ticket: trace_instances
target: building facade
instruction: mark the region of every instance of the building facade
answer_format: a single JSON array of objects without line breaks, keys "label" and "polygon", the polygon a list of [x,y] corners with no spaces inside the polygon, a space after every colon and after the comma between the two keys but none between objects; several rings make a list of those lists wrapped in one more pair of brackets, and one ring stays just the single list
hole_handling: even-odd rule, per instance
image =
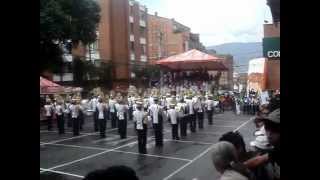
[{"label": "building facade", "polygon": [[147,63],[148,59],[148,54],[147,47],[148,43],[147,28],[148,23],[147,12],[147,8],[136,1],[130,0],[99,0],[101,8],[101,18],[99,26],[99,48],[101,60],[104,62],[111,62],[113,65],[113,78],[115,86],[122,85],[127,86],[129,81],[133,65],[143,65]]},{"label": "building facade", "polygon": [[184,52],[190,49],[188,45],[190,33],[190,28],[181,24],[177,22],[173,19],[166,18],[158,16],[156,12],[155,15],[148,15],[148,30],[149,44],[148,48],[149,56],[150,60],[156,60]]},{"label": "building facade", "polygon": [[254,90],[260,92],[265,90],[266,89],[265,84],[266,86],[266,73],[265,69],[266,63],[266,59],[264,58],[257,58],[249,61],[248,76],[247,88],[247,92],[248,92],[253,89]]}]

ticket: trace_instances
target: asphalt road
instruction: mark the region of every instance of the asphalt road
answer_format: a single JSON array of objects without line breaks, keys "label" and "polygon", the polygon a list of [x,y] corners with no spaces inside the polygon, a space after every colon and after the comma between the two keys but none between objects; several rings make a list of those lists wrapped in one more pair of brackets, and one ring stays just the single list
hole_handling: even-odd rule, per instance
[{"label": "asphalt road", "polygon": [[189,131],[187,137],[177,141],[171,140],[171,128],[169,124],[165,123],[164,134],[164,146],[161,148],[156,148],[152,128],[148,132],[148,141],[147,148],[148,154],[142,155],[138,154],[137,139],[132,122],[128,122],[127,139],[121,139],[117,133],[117,129],[110,129],[110,120],[107,126],[107,138],[101,139],[98,133],[93,132],[93,125],[91,117],[86,119],[83,130],[78,137],[73,137],[70,129],[66,129],[67,134],[59,135],[56,130],[56,125],[54,125],[54,131],[48,132],[45,127],[40,127],[40,180],[77,180],[81,179],[90,171],[116,165],[125,165],[134,169],[141,180],[214,180],[218,178],[219,174],[214,168],[211,162],[211,149],[213,144],[217,143],[220,136],[226,132],[238,129],[243,136],[247,145],[253,138],[254,126],[252,122],[247,120],[252,116],[242,115],[237,116],[232,112],[224,112],[226,113],[214,115],[214,125],[208,125],[206,119],[204,129],[200,130],[198,128],[196,134]]}]

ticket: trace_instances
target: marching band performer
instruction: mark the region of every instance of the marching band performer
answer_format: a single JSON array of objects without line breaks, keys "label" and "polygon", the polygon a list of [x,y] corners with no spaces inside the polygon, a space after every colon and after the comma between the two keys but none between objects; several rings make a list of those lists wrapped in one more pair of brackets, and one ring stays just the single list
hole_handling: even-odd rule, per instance
[{"label": "marching band performer", "polygon": [[195,102],[192,99],[192,95],[190,94],[187,99],[186,101],[187,107],[188,116],[187,120],[188,118],[188,123],[190,123],[190,128],[191,132],[196,132],[195,126],[196,124],[196,119],[195,115],[194,106]]},{"label": "marching band performer", "polygon": [[147,114],[142,108],[142,104],[144,104],[139,99],[136,103],[136,108],[137,108],[133,113],[133,121],[135,124],[135,128],[137,132],[138,138],[138,143],[139,153],[143,154],[147,154],[147,150],[146,146],[147,142]]},{"label": "marching band performer", "polygon": [[178,112],[179,117],[178,120],[179,118],[180,130],[180,135],[182,136],[186,136],[187,134],[187,122],[186,124],[187,119],[185,118],[187,118],[186,113],[186,103],[185,103],[183,98],[180,98],[180,101],[178,102],[176,107]]},{"label": "marching band performer", "polygon": [[203,96],[199,96],[197,103],[197,111],[198,125],[199,129],[203,129],[204,113],[204,100]]},{"label": "marching band performer", "polygon": [[65,133],[64,122],[64,109],[62,100],[58,100],[57,104],[55,108],[55,112],[57,116],[57,125],[59,134],[63,134]]},{"label": "marching band performer", "polygon": [[51,105],[51,101],[48,97],[46,100],[46,105],[44,105],[45,110],[45,114],[48,125],[48,131],[51,131],[52,129],[52,125],[53,117],[54,109],[52,103]]},{"label": "marching band performer", "polygon": [[180,139],[178,135],[178,112],[175,107],[175,104],[171,103],[170,106],[170,110],[169,108],[167,115],[168,113],[168,118],[172,126],[172,139],[174,140],[178,140]]},{"label": "marching band performer", "polygon": [[107,136],[105,135],[107,120],[106,122],[107,116],[107,112],[108,108],[106,103],[105,103],[101,97],[100,99],[99,97],[96,111],[97,113],[98,119],[100,131],[100,136],[101,138],[105,138]]},{"label": "marching band performer", "polygon": [[79,115],[80,108],[79,103],[80,105],[79,99],[72,99],[72,103],[70,107],[71,115],[72,119],[73,135],[78,137],[80,128]]},{"label": "marching band performer", "polygon": [[151,105],[149,108],[150,116],[152,117],[152,121],[155,133],[156,147],[162,147],[163,145],[163,112],[162,108],[158,103],[158,99],[156,96],[154,99],[155,104]]},{"label": "marching band performer", "polygon": [[128,109],[128,105],[125,105],[124,99],[121,97],[119,100],[119,102],[116,106],[116,108],[119,126],[118,127],[118,131],[120,134],[121,139],[125,139],[127,136],[127,119]]},{"label": "marching band performer", "polygon": [[214,106],[213,97],[210,93],[210,95],[208,95],[208,99],[206,100],[205,105],[208,117],[208,124],[211,125],[213,124],[213,120],[211,119],[213,119],[212,115],[213,117]]},{"label": "marching band performer", "polygon": [[109,109],[111,122],[111,126],[112,128],[116,128],[117,126],[117,114],[116,110],[115,105],[117,102],[114,98],[114,95],[112,94],[111,93],[110,97],[108,105],[109,105]]}]

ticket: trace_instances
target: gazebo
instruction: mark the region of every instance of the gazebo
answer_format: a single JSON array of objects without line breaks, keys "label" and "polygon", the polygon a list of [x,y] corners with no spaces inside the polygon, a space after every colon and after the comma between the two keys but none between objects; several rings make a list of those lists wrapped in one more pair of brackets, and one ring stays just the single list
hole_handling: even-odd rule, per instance
[{"label": "gazebo", "polygon": [[53,82],[40,76],[40,94],[48,94],[63,93],[64,91],[64,87]]},{"label": "gazebo", "polygon": [[183,71],[202,70],[209,70],[222,71],[226,71],[229,69],[221,62],[225,59],[210,55],[195,49],[193,49],[186,52],[163,59],[154,62],[154,64],[158,65],[161,67],[169,69],[172,71]]}]

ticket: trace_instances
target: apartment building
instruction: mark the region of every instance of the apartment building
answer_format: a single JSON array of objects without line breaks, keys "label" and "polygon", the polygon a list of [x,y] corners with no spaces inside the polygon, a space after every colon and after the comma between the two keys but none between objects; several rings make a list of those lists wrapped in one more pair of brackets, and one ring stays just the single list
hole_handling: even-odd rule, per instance
[{"label": "apartment building", "polygon": [[131,73],[133,64],[142,65],[147,64],[148,56],[147,46],[148,42],[147,29],[148,23],[147,12],[147,8],[136,1],[132,0],[99,0],[101,8],[101,19],[99,27],[99,47],[101,60],[104,62],[110,62],[114,65],[113,74],[115,85],[123,85],[127,86]]}]

